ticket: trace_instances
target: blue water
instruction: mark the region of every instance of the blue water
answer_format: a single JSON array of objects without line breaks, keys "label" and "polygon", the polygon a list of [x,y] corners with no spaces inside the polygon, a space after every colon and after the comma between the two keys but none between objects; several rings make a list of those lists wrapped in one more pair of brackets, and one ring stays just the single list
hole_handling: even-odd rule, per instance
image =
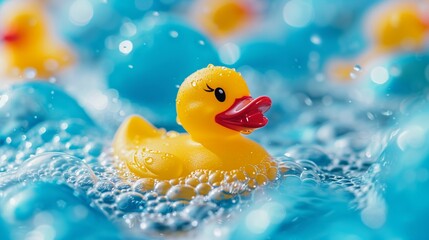
[{"label": "blue water", "polygon": [[[303,91],[288,93],[288,102],[280,100],[285,96],[268,91],[276,102],[270,114],[270,126],[249,136],[263,144],[273,156],[277,164],[277,177],[275,181],[252,182],[252,178],[259,170],[255,167],[244,181],[230,182],[223,180],[213,181],[202,173],[197,178],[199,182],[172,181],[161,183],[149,183],[137,179],[122,177],[117,158],[113,157],[110,144],[112,133],[86,119],[89,115],[61,89],[50,84],[28,83],[23,84],[35,97],[51,87],[55,96],[61,96],[61,100],[50,98],[70,109],[77,109],[59,117],[61,106],[55,112],[54,105],[45,102],[46,109],[36,123],[31,109],[17,115],[11,110],[19,106],[24,95],[19,84],[2,94],[9,97],[1,109],[7,123],[23,126],[7,134],[0,147],[1,155],[0,178],[2,239],[21,239],[32,236],[47,239],[72,239],[77,237],[118,239],[123,238],[185,237],[233,239],[244,237],[251,239],[284,238],[298,239],[307,238],[334,239],[351,237],[357,239],[402,237],[406,239],[418,239],[425,235],[415,229],[423,224],[427,208],[424,190],[428,183],[427,146],[427,105],[424,99],[411,101],[405,112],[387,110],[380,106],[367,106],[356,99],[345,99],[343,94],[313,94]],[[46,99],[33,97],[34,105]],[[147,190],[148,184],[155,184],[154,190]]]},{"label": "blue water", "polygon": [[[124,1],[90,1],[94,14],[91,22],[82,26],[73,25],[67,15],[70,6],[50,3],[59,19],[60,33],[75,47],[79,63],[58,77],[47,80],[29,79],[0,86],[0,239],[269,239],[427,239],[426,222],[429,211],[429,146],[428,59],[427,50],[420,53],[404,52],[374,60],[375,65],[389,72],[389,79],[382,83],[373,80],[369,65],[355,66],[350,75],[356,83],[336,84],[325,71],[331,57],[348,56],[365,51],[369,44],[360,28],[366,11],[375,1],[308,1],[313,7],[313,21],[303,28],[294,28],[284,23],[282,9],[288,1],[278,0],[265,9],[267,25],[274,24],[279,38],[256,34],[246,38],[232,40],[241,54],[237,60],[233,50],[226,61],[219,47],[227,43],[209,38],[179,13],[188,6],[186,1],[154,1],[152,8],[138,9]],[[113,155],[111,144],[115,132],[124,118],[131,114],[141,114],[157,126],[182,131],[176,124],[174,101],[177,87],[187,75],[210,62],[237,68],[247,81],[253,96],[268,95],[274,103],[268,114],[269,124],[247,136],[263,145],[273,157],[274,165],[247,166],[231,174],[223,172],[197,171],[187,178],[159,181],[137,178],[129,173],[123,163]],[[131,39],[134,45],[127,54],[118,46]],[[143,1],[132,1],[142,7]],[[141,82],[142,75],[148,78]]]}]

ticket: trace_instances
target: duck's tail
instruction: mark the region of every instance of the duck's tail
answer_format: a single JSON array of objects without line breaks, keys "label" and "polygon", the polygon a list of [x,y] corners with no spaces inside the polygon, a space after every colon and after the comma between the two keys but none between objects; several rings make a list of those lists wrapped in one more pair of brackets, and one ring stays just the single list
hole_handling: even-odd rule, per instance
[{"label": "duck's tail", "polygon": [[158,137],[162,136],[162,130],[159,130],[142,117],[136,115],[132,115],[125,120],[116,132],[115,137],[113,143],[114,150],[117,155],[121,155],[125,152],[135,149],[139,146],[144,139]]}]

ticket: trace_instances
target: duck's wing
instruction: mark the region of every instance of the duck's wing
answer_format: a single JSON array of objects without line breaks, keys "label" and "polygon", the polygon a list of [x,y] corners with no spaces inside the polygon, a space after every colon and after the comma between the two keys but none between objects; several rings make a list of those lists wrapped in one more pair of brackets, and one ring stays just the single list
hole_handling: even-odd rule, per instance
[{"label": "duck's wing", "polygon": [[116,153],[120,155],[120,152],[127,151],[131,149],[136,149],[141,143],[144,139],[161,137],[164,132],[156,128],[145,119],[137,115],[133,115],[126,119],[119,128],[116,133],[113,143],[114,148]]},{"label": "duck's wing", "polygon": [[181,160],[173,154],[165,153],[160,151],[156,151],[144,148],[136,150],[131,158],[127,161],[127,165],[130,170],[137,175],[141,177],[150,177],[158,179],[170,179],[177,178],[181,176],[183,171],[183,164]]}]

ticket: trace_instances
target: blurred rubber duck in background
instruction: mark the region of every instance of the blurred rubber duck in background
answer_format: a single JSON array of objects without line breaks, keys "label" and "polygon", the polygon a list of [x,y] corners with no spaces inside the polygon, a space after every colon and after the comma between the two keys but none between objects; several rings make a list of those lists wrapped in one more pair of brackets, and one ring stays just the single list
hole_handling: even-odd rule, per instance
[{"label": "blurred rubber duck in background", "polygon": [[59,71],[73,63],[74,59],[72,52],[52,34],[43,8],[38,2],[32,1],[20,1],[16,2],[6,3],[1,6],[1,23],[3,26],[0,31],[4,57],[4,74],[11,78],[47,78],[56,76]]},{"label": "blurred rubber duck in background", "polygon": [[311,81],[323,72],[328,60],[334,56],[357,54],[362,43],[360,35],[354,32],[356,22],[367,9],[378,0],[345,1],[341,0],[323,0],[313,1],[291,0],[279,0],[265,5],[259,1],[256,5],[257,13],[250,25],[246,34],[249,37],[239,37],[219,46],[219,54],[223,64],[237,69],[243,72],[249,80],[253,80],[251,75],[259,75],[258,79],[263,79],[265,75],[268,79],[273,79],[273,75],[280,76],[291,88],[304,87],[319,81]]},{"label": "blurred rubber duck in background", "polygon": [[427,1],[426,6],[411,2],[409,3],[399,4],[390,8],[387,8],[379,17],[378,23],[374,25],[374,17],[372,17],[368,23],[369,27],[373,26],[370,33],[373,39],[374,47],[378,52],[387,52],[409,50],[419,51],[423,49],[428,36],[429,24],[427,17],[427,9],[423,9],[429,7],[428,3]]},{"label": "blurred rubber duck in background", "polygon": [[209,35],[215,38],[222,38],[235,35],[239,32],[241,32],[249,26],[252,21],[257,17],[258,11],[260,8],[255,0],[221,0],[217,1],[201,0],[196,2],[191,10],[193,15],[195,15],[196,21]]},{"label": "blurred rubber duck in background", "polygon": [[[410,1],[410,2],[382,3],[372,12],[366,17],[366,29],[370,46],[368,49],[357,57],[350,60],[338,59],[334,59],[328,67],[328,72],[333,79],[340,80],[350,80],[357,77],[357,75],[363,75],[370,62],[381,57],[391,56],[396,54],[411,53],[417,53],[421,52],[428,47],[427,42],[429,35],[429,26],[428,15],[429,1],[424,1],[420,2],[416,1]],[[354,70],[356,63],[363,67],[364,71],[358,72]]]},{"label": "blurred rubber duck in background", "polygon": [[249,90],[244,80],[239,73],[232,69],[210,65],[193,73],[180,86],[176,101],[177,115],[178,121],[189,134],[181,134],[174,132],[166,132],[162,129],[158,129],[141,117],[137,116],[130,116],[118,129],[113,143],[114,151],[121,161],[125,162],[130,171],[139,177],[159,179],[163,180],[184,177],[196,170],[233,170],[250,164],[255,165],[265,161],[271,161],[271,157],[265,149],[255,142],[244,137],[240,133],[249,134],[255,129],[265,126],[269,120],[263,115],[271,106],[271,100],[265,96],[254,99],[250,97]]}]

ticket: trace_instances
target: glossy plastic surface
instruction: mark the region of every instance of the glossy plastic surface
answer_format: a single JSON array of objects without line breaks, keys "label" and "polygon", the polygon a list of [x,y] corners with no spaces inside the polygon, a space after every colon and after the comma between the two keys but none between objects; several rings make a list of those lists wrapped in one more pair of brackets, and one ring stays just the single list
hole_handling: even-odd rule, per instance
[{"label": "glossy plastic surface", "polygon": [[[201,169],[230,171],[249,164],[256,164],[266,161],[270,161],[270,156],[262,146],[242,136],[238,130],[245,129],[244,133],[248,134],[255,129],[264,126],[268,120],[262,115],[272,105],[268,97],[262,97],[249,101],[249,90],[243,78],[236,70],[211,65],[194,73],[188,77],[180,87],[176,101],[178,120],[189,134],[180,134],[157,129],[140,116],[132,116],[126,120],[118,130],[113,144],[116,155],[125,162],[131,172],[140,177],[146,177],[158,179],[170,179],[187,176],[193,171]],[[232,120],[237,128],[233,128],[229,125],[221,124],[215,120],[217,116],[224,116],[230,114],[231,109],[239,109]]]}]

